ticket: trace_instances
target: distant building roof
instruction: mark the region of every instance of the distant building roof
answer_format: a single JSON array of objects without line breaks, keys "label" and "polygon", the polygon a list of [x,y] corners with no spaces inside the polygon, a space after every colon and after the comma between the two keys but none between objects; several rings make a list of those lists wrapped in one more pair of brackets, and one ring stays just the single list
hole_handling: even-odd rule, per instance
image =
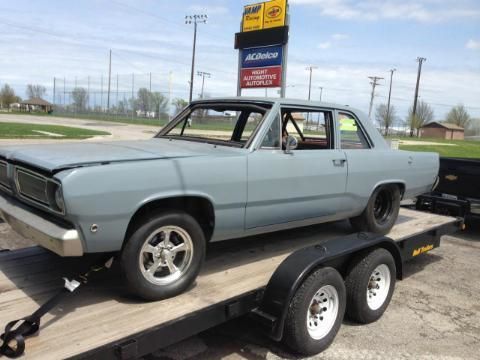
[{"label": "distant building roof", "polygon": [[47,101],[37,97],[35,97],[21,102],[21,104],[27,105],[44,106],[53,106],[53,104],[52,104]]},{"label": "distant building roof", "polygon": [[451,130],[459,130],[464,131],[464,128],[461,127],[454,124],[448,123],[434,122],[430,122],[430,123],[423,125],[422,128],[431,127],[442,127]]}]

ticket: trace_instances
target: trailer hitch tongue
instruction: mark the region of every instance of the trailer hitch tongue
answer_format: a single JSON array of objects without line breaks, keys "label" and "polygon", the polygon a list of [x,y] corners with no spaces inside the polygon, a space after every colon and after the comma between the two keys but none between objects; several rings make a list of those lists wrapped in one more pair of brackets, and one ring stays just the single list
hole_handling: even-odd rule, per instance
[{"label": "trailer hitch tongue", "polygon": [[68,295],[74,292],[83,284],[87,284],[91,275],[100,271],[109,269],[112,265],[114,258],[111,256],[105,261],[93,266],[86,272],[81,273],[71,280],[63,276],[64,285],[60,291],[58,292],[29,316],[9,322],[5,327],[4,333],[0,335],[0,339],[2,342],[0,346],[0,354],[10,358],[16,358],[22,355],[25,350],[25,338],[26,338],[38,332],[40,328],[41,318],[58,304]]}]

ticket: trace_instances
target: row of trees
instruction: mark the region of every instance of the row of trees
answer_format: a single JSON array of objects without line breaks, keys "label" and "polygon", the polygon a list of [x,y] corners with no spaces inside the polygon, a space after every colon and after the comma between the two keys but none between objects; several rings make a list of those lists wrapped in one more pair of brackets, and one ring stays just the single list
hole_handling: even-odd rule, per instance
[{"label": "row of trees", "polygon": [[[10,85],[6,84],[0,89],[0,108],[9,108],[11,104],[20,102],[22,101],[21,97],[16,94],[13,88]],[[41,98],[45,96],[46,92],[46,88],[42,85],[28,84],[26,90],[26,94],[28,99],[35,98],[33,97]]]},{"label": "row of trees", "polygon": [[[417,105],[416,114],[413,116],[413,106],[410,108],[406,119],[403,123],[410,128],[410,136],[419,135],[420,128],[426,124],[434,120],[434,111],[430,105],[423,101],[419,101]],[[390,130],[394,124],[402,123],[396,113],[396,109],[392,104],[388,110],[387,104],[379,104],[376,109],[376,120],[384,131],[384,135],[388,135]],[[466,129],[471,125],[472,120],[469,114],[463,104],[456,105],[448,113],[444,122],[454,124]]]}]

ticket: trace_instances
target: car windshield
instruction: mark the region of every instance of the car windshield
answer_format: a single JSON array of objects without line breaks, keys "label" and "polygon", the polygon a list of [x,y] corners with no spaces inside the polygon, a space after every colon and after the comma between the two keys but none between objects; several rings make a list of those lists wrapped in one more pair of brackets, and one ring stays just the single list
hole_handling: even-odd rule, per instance
[{"label": "car windshield", "polygon": [[157,137],[181,138],[185,140],[206,142],[239,147],[243,148],[264,118],[269,106],[265,104],[199,104],[193,106],[185,111],[169,123],[160,132]]}]

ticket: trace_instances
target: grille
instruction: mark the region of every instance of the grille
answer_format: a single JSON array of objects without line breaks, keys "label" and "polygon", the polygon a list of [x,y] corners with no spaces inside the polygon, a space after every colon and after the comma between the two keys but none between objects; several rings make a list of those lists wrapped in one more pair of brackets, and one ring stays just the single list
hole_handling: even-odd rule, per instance
[{"label": "grille", "polygon": [[16,169],[16,178],[18,190],[20,194],[26,197],[39,202],[45,205],[49,206],[47,191],[47,179],[39,175],[17,168]]},{"label": "grille", "polygon": [[11,188],[10,187],[7,175],[7,163],[2,161],[0,161],[0,185],[7,188]]}]

